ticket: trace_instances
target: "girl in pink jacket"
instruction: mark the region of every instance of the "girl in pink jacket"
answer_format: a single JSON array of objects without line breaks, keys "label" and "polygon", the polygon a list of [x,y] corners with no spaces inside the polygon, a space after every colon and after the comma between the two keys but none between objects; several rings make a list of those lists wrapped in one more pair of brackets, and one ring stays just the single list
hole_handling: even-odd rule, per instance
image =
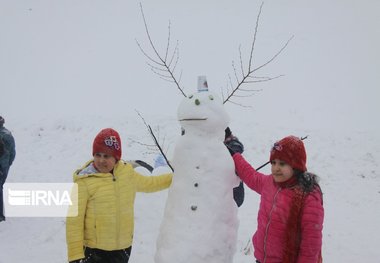
[{"label": "girl in pink jacket", "polygon": [[242,180],[247,186],[261,195],[261,200],[257,220],[257,229],[252,238],[256,262],[263,263],[315,263],[322,262],[321,252],[322,240],[322,231],[324,215],[322,193],[317,181],[317,176],[306,171],[306,152],[302,140],[294,136],[288,136],[276,143],[270,153],[271,175],[265,175],[256,171],[241,155],[238,145],[243,145],[235,138],[225,144],[234,152],[233,157],[237,173]]}]

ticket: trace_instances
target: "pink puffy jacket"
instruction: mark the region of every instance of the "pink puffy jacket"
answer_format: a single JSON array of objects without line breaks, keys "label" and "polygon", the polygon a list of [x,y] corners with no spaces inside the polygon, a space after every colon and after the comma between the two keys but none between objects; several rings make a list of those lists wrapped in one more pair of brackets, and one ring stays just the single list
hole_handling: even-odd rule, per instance
[{"label": "pink puffy jacket", "polygon": [[[272,177],[259,173],[238,153],[233,155],[237,173],[247,186],[261,195],[261,199],[257,222],[258,223],[257,230],[252,239],[255,252],[254,255],[261,263],[282,263],[287,221],[289,214],[292,197],[294,192],[291,188],[283,187],[275,183]],[[306,196],[301,221],[301,241],[299,255],[296,263],[316,263],[321,261],[322,232],[324,213],[321,191],[315,190]]]}]

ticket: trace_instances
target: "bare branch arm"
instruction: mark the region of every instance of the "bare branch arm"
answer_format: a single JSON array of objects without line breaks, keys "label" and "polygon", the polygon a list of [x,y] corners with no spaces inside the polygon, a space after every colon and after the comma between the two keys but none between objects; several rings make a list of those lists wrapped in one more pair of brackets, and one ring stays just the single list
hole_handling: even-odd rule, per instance
[{"label": "bare branch arm", "polygon": [[277,58],[288,45],[290,41],[295,37],[293,36],[295,35],[291,36],[283,47],[269,60],[265,63],[258,67],[252,70],[251,73],[252,73],[264,67],[270,63]]},{"label": "bare branch arm", "polygon": [[166,162],[172,171],[174,172],[174,170],[172,166],[170,164],[161,146],[150,125],[146,123],[146,122],[142,115],[137,111],[136,111],[137,113],[143,121],[149,132],[153,139],[155,144],[159,150],[160,152],[163,156]]},{"label": "bare branch arm", "polygon": [[165,56],[165,61],[166,61],[168,56],[170,43],[171,29],[171,24],[169,20],[168,31],[168,35],[167,46]]},{"label": "bare branch arm", "polygon": [[148,127],[149,131],[153,138],[155,143],[159,149],[165,160],[168,165],[173,172],[174,172],[174,170],[172,166],[170,164],[165,154],[164,154],[162,149],[155,135],[154,134],[150,125],[148,125]]},{"label": "bare branch arm", "polygon": [[[239,78],[234,62],[232,65],[235,76],[236,82],[237,83],[235,87],[231,89],[231,91],[227,93],[226,99],[224,99],[223,104],[227,102],[231,102],[232,97],[247,97],[250,95],[238,96],[238,92],[243,91],[249,91],[249,89],[242,90],[242,86],[246,84],[250,84],[254,83],[265,82],[276,79],[283,76],[283,75],[272,77],[266,77],[266,78],[251,80],[257,78],[253,74],[266,66],[275,60],[285,49],[294,36],[289,39],[275,55],[263,64],[253,69],[253,55],[255,48],[257,37],[260,19],[264,2],[262,3],[259,10],[257,17],[251,46],[250,51],[249,61],[247,65],[247,70],[244,69],[242,54],[240,46],[239,47],[239,52],[241,72],[241,77]],[[233,87],[232,83],[230,86]],[[235,104],[240,104],[236,103],[232,103]]]},{"label": "bare branch arm", "polygon": [[[151,47],[155,55],[156,59],[154,59],[150,56],[145,51],[137,40],[136,41],[140,49],[144,55],[146,57],[155,64],[163,68],[168,74],[184,97],[187,97],[179,83],[181,81],[176,79],[174,72],[179,58],[178,53],[178,41],[172,55],[168,54],[170,53],[171,29],[171,25],[169,21],[168,31],[169,30],[165,54],[164,56],[161,56],[152,40],[144,13],[143,8],[140,2],[140,8],[144,24],[146,34],[148,38]],[[172,65],[173,60],[177,53],[177,57],[174,64],[174,68]],[[157,73],[157,70],[153,70],[153,72]],[[158,75],[162,77],[159,73]]]},{"label": "bare branch arm", "polygon": [[[251,70],[252,61],[254,48],[256,43],[256,39],[258,30],[259,20],[261,15],[263,4],[264,6],[264,2],[263,1],[260,7],[259,12],[257,16],[255,29],[254,33],[254,37],[252,42],[250,56],[248,70],[249,73]],[[244,74],[243,75],[244,77]]]}]

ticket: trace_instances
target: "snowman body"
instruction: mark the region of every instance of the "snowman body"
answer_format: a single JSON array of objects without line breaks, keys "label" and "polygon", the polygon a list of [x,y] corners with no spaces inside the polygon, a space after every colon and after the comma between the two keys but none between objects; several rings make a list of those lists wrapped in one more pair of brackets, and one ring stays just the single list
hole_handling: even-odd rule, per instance
[{"label": "snowman body", "polygon": [[155,257],[155,263],[231,263],[236,249],[237,231],[238,227],[237,208],[233,198],[233,188],[239,185],[239,181],[236,175],[233,161],[223,142],[224,138],[224,131],[228,124],[229,119],[221,101],[217,96],[209,92],[205,91],[190,96],[182,101],[178,109],[178,118],[185,133],[176,144],[172,164],[174,168],[174,174],[172,184],[169,189],[163,220],[157,242],[157,249]]}]

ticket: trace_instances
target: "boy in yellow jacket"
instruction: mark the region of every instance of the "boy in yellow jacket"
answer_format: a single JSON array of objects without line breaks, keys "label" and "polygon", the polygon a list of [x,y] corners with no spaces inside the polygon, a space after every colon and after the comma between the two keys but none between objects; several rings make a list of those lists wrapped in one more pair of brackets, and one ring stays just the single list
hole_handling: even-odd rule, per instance
[{"label": "boy in yellow jacket", "polygon": [[111,128],[101,130],[93,141],[93,160],[89,161],[80,169],[74,173],[74,181],[78,186],[78,217],[68,217],[66,223],[66,234],[69,263],[93,263],[97,262],[106,263],[127,263],[130,255],[134,228],[134,203],[136,192],[154,192],[168,188],[172,180],[172,174],[166,174],[158,176],[144,176],[138,173],[133,169],[132,165],[121,160],[121,142],[119,134]]}]

